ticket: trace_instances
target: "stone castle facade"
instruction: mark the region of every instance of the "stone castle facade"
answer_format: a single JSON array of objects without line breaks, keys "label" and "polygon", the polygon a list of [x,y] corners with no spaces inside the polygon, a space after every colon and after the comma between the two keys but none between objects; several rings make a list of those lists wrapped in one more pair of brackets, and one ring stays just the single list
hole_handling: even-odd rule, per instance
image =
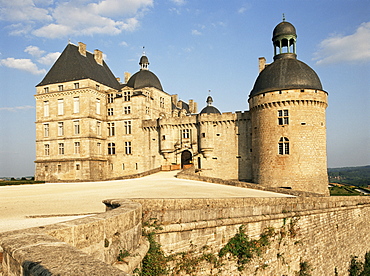
[{"label": "stone castle facade", "polygon": [[222,113],[212,105],[212,97],[207,97],[207,106],[197,113],[197,103],[191,100],[187,103],[164,91],[158,77],[148,69],[149,61],[144,53],[140,60],[140,71],[131,76],[127,73],[123,82],[115,78],[102,57],[102,51],[87,52],[85,43],[69,44],[36,89],[36,179],[48,181],[90,181],[111,179],[144,172],[161,167],[167,169],[193,166],[200,175],[249,181],[264,185],[327,194],[326,131],[325,110],[327,106],[327,96],[316,73],[308,66],[296,58],[296,30],[292,24],[283,21],[274,28],[273,43],[275,50],[274,62],[267,65],[264,58],[260,58],[260,73],[249,96],[250,112]]}]

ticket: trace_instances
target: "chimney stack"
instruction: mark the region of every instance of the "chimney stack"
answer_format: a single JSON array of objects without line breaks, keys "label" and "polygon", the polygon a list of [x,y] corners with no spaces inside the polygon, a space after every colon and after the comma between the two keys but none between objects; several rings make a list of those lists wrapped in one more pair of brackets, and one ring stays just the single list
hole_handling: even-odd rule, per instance
[{"label": "chimney stack", "polygon": [[260,57],[259,60],[259,72],[261,72],[264,68],[265,70],[265,68],[267,64],[266,65],[266,61],[265,57]]},{"label": "chimney stack", "polygon": [[97,50],[94,50],[94,58],[96,62],[100,65],[103,65],[103,52],[99,50],[95,49]]},{"label": "chimney stack", "polygon": [[78,42],[78,46],[79,44],[78,49],[80,54],[86,57],[86,44],[82,43],[83,42]]},{"label": "chimney stack", "polygon": [[125,72],[124,75],[124,83],[126,83],[127,84],[131,76],[132,75],[128,72]]}]

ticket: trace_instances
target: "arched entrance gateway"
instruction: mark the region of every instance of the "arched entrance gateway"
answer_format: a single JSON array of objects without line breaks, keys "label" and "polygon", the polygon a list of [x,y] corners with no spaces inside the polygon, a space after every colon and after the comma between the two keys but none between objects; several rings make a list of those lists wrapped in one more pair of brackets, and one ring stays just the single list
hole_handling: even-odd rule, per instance
[{"label": "arched entrance gateway", "polygon": [[190,151],[186,150],[184,150],[181,154],[181,168],[185,169],[190,167],[191,165],[192,167],[192,153]]}]

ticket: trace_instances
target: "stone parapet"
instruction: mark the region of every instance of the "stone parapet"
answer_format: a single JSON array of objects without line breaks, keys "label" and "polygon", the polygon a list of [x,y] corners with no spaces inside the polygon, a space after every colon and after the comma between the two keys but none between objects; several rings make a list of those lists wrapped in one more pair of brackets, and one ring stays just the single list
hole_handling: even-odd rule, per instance
[{"label": "stone parapet", "polygon": [[113,267],[117,260],[120,250],[124,250],[130,252],[132,256],[144,256],[149,247],[146,240],[142,238],[142,210],[140,204],[126,200],[115,201],[117,208],[97,215],[50,225],[2,233],[0,235],[0,246],[3,250],[3,275],[50,275],[44,271],[48,271],[54,275],[130,275],[124,272],[131,273],[134,268],[141,264],[141,258],[131,258],[128,265],[120,268],[129,270],[123,271]]}]

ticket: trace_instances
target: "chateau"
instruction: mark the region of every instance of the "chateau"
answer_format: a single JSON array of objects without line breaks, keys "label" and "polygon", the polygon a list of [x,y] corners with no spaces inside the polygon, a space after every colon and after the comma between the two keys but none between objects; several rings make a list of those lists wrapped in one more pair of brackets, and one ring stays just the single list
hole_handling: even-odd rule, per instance
[{"label": "chateau", "polygon": [[192,99],[187,102],[179,100],[177,95],[165,92],[159,79],[149,68],[149,59],[144,53],[140,60],[140,70],[131,76],[126,72],[124,82],[114,76],[105,62],[101,51],[87,52],[85,43],[69,44],[44,78],[36,87],[36,179],[48,181],[89,181],[113,179],[161,168],[167,170],[193,166],[199,175],[248,181],[263,185],[318,193],[327,195],[326,130],[325,110],[327,106],[327,92],[323,90],[319,77],[309,66],[297,59],[296,50],[296,29],[291,23],[284,21],[276,26],[273,32],[274,61],[267,65],[264,57],[259,59],[260,73],[249,95],[249,112],[222,113],[215,107],[211,95],[206,99],[207,104],[198,114],[197,105]]}]

